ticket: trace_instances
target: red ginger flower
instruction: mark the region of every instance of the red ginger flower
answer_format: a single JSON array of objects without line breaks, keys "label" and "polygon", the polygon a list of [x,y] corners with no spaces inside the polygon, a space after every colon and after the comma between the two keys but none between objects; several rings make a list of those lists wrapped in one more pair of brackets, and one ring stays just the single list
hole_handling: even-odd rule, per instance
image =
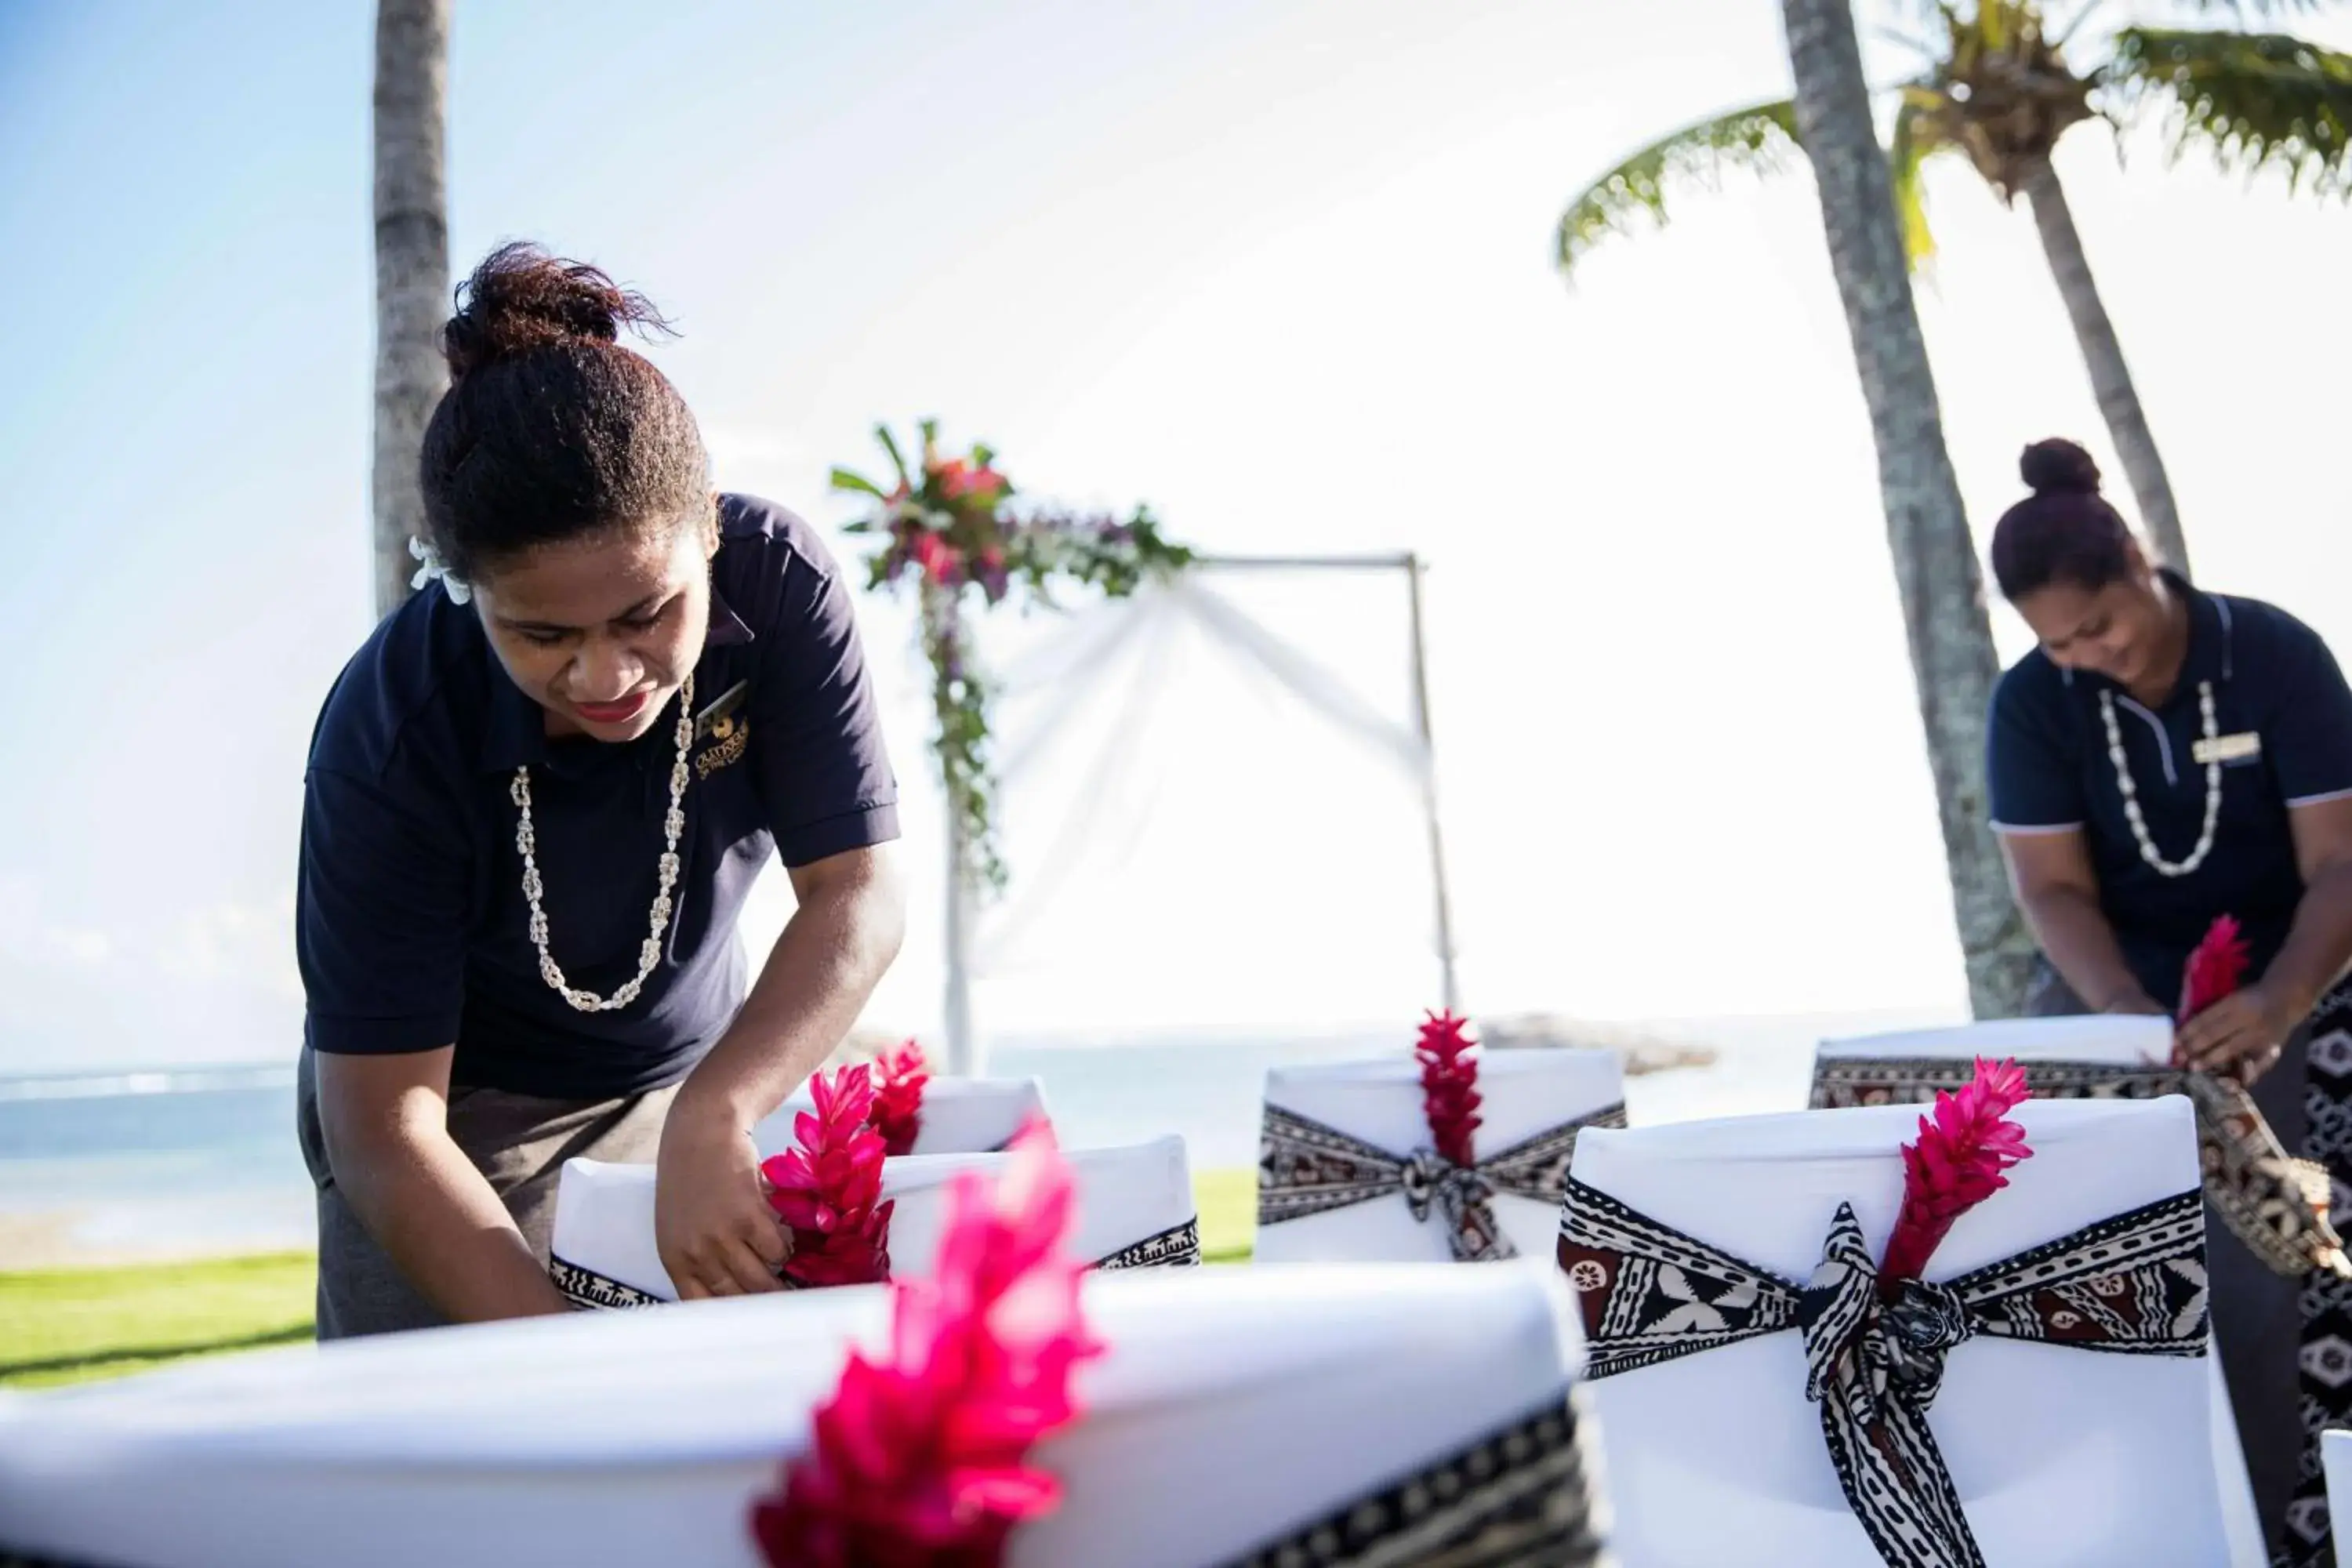
[{"label": "red ginger flower", "polygon": [[833,1399],[815,1413],[811,1449],[787,1467],[782,1492],[755,1504],[752,1531],[772,1568],[999,1568],[1014,1526],[1052,1510],[1061,1493],[1054,1476],[1025,1462],[1032,1446],[1080,1414],[1070,1385],[1076,1366],[1104,1348],[1087,1333],[1078,1301],[1083,1266],[1064,1253],[1075,1205],[1074,1184],[1043,1121],[1034,1121],[1013,1143],[1013,1157],[994,1184],[974,1173],[959,1177],[949,1192],[949,1215],[935,1277],[893,1283],[891,1344],[878,1362],[853,1351]]},{"label": "red ginger flower", "polygon": [[1425,1114],[1437,1153],[1456,1166],[1466,1168],[1474,1164],[1473,1132],[1482,1123],[1477,1112],[1483,1100],[1476,1089],[1477,1061],[1466,1054],[1474,1046],[1465,1034],[1465,1021],[1447,1012],[1430,1015],[1421,1029],[1415,1055],[1422,1064]]},{"label": "red ginger flower", "polygon": [[1918,1139],[1902,1147],[1906,1178],[1901,1211],[1888,1242],[1879,1279],[1882,1294],[1891,1300],[1902,1281],[1920,1278],[1929,1258],[1960,1215],[2009,1184],[2002,1172],[2031,1155],[2022,1129],[2005,1116],[2029,1095],[2024,1071],[2013,1060],[1995,1064],[1978,1058],[1972,1080],[1956,1094],[1937,1092],[1930,1117],[1920,1117]]},{"label": "red ginger flower", "polygon": [[860,1064],[811,1079],[814,1112],[802,1112],[794,1121],[799,1147],[763,1162],[761,1172],[770,1184],[769,1205],[793,1230],[793,1254],[782,1270],[787,1279],[809,1287],[872,1283],[889,1278],[888,1224],[895,1204],[879,1199],[886,1139],[866,1126],[875,1099],[867,1068]]},{"label": "red ginger flower", "polygon": [[2184,1023],[2236,991],[2251,963],[2251,951],[2235,919],[2226,914],[2215,920],[2187,961],[2177,1022]]},{"label": "red ginger flower", "polygon": [[912,557],[926,576],[932,582],[944,584],[955,581],[960,574],[960,562],[956,552],[939,533],[925,530],[916,533],[910,544]]},{"label": "red ginger flower", "polygon": [[923,1053],[916,1040],[911,1038],[881,1053],[878,1058],[879,1083],[874,1095],[870,1123],[885,1140],[887,1154],[898,1157],[910,1152],[919,1130],[920,1113],[929,1076]]}]

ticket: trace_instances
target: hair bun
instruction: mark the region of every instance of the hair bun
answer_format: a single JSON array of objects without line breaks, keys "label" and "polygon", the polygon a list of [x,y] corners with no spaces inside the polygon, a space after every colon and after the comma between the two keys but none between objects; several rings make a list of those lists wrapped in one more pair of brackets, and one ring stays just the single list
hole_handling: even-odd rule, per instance
[{"label": "hair bun", "polygon": [[535,244],[515,243],[502,247],[486,258],[458,290],[458,310],[443,329],[442,346],[453,382],[496,361],[568,342],[615,342],[623,325],[666,332],[668,325],[645,297],[620,288],[601,269],[555,258]]},{"label": "hair bun", "polygon": [[2035,443],[2024,448],[2020,466],[2021,479],[2037,495],[2058,493],[2098,495],[2102,477],[2092,457],[2079,444],[2053,437]]}]

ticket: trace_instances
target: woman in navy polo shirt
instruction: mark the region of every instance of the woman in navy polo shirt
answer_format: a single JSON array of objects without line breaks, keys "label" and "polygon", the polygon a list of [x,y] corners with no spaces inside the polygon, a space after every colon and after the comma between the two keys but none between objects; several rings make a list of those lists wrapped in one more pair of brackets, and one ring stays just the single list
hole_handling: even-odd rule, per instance
[{"label": "woman in navy polo shirt", "polygon": [[[895,791],[845,584],[807,525],[771,504],[712,491],[697,422],[657,369],[616,341],[622,325],[659,326],[650,306],[591,269],[510,246],[477,270],[443,336],[452,380],[423,437],[425,590],[384,621],[348,665],[320,715],[307,774],[297,936],[308,1001],[300,1097],[304,1152],[319,1189],[320,1337],[564,1310],[544,1268],[555,1179],[568,1156],[658,1162],[658,1251],[685,1299],[773,1289],[789,1243],[763,1200],[749,1130],[837,1046],[899,945],[904,898],[879,847],[896,837]],[[734,928],[751,884],[772,857],[787,866],[798,909],[753,979]]]},{"label": "woman in navy polo shirt", "polygon": [[[2284,611],[2258,601],[2206,594],[2151,563],[2099,489],[2098,470],[2078,446],[2050,440],[2027,448],[2021,470],[2033,493],[1999,521],[1990,553],[1999,587],[2035,633],[2039,646],[2003,676],[1992,707],[1989,764],[1995,824],[2018,897],[2042,949],[2032,1011],[2171,1014],[2178,1005],[2185,960],[2217,916],[2235,916],[2253,950],[2249,985],[2179,1028],[2176,1048],[2186,1060],[2243,1079],[2290,1151],[2302,1148],[2309,1095],[2310,1154],[2332,1166],[2341,1193],[2352,1173],[2352,996],[2336,989],[2352,952],[2352,694],[2324,640]],[[2265,1523],[2276,1537],[2307,1449],[2298,1392],[2340,1415],[2352,1395],[2352,1296],[2315,1276],[2304,1290],[2263,1268],[2221,1226],[2209,1230],[2216,1336]],[[2307,1345],[2335,1337],[2346,1359],[2332,1379],[2297,1374],[2297,1331]],[[2297,1503],[2294,1522],[2325,1529],[2324,1517]]]}]

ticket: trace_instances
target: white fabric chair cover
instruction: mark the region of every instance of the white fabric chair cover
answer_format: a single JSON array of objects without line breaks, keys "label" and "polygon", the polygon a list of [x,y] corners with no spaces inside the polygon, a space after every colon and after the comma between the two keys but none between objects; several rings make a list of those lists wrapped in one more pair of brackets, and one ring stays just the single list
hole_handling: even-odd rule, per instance
[{"label": "white fabric chair cover", "polygon": [[[887,1343],[887,1292],[878,1287],[708,1301],[663,1312],[574,1314],[260,1352],[69,1390],[0,1395],[0,1550],[119,1568],[498,1568],[526,1563],[757,1568],[748,1511],[807,1442],[812,1408],[830,1396],[849,1343]],[[1278,1270],[1225,1268],[1097,1275],[1085,1281],[1086,1311],[1110,1351],[1080,1372],[1083,1420],[1037,1450],[1066,1489],[1059,1510],[1014,1535],[1011,1568],[1203,1568],[1239,1558],[1538,1412],[1549,1411],[1552,1464],[1576,1462],[1559,1411],[1574,1367],[1575,1332],[1547,1262],[1475,1269],[1369,1266]],[[1583,1564],[1581,1551],[1462,1561]],[[1501,1469],[1527,1462],[1524,1442],[1486,1446]],[[1487,1463],[1465,1458],[1453,1473],[1475,1488]]]},{"label": "white fabric chair cover", "polygon": [[[584,1305],[627,1305],[608,1286],[663,1301],[676,1301],[677,1291],[658,1257],[655,1231],[656,1167],[575,1158],[566,1162],[560,1177],[551,1239],[551,1269],[560,1287]],[[1153,1255],[1135,1260],[1148,1263],[1199,1260],[1196,1208],[1183,1140],[1170,1136],[1138,1145],[1065,1152],[1077,1185],[1078,1211],[1071,1249],[1090,1260],[1106,1261],[1131,1248],[1147,1247]],[[1009,1155],[980,1153],[907,1156],[884,1162],[883,1196],[895,1202],[888,1241],[894,1272],[929,1273],[939,1245],[948,1185],[959,1172],[997,1170]]]},{"label": "white fabric chair cover", "polygon": [[[933,1078],[926,1084],[912,1155],[997,1152],[1003,1150],[1029,1118],[1046,1116],[1042,1086],[1038,1079]],[[773,1112],[754,1125],[751,1135],[763,1159],[796,1147],[795,1118],[814,1108],[804,1086]]]},{"label": "white fabric chair cover", "polygon": [[[2229,1562],[2212,1458],[2210,1359],[2129,1355],[1978,1336],[1954,1348],[1928,1419],[1985,1560],[2006,1568],[2117,1563],[2184,1568]],[[1881,1568],[1881,1559],[1848,1508],[1806,1389],[1802,1339],[1787,1331],[1594,1381],[1589,1386],[1618,1528],[1612,1543],[1622,1568],[1708,1568],[1728,1563],[1805,1563],[1814,1568]],[[1663,1224],[1801,1285],[1812,1275],[1839,1202],[1851,1202],[1873,1252],[1885,1246],[1905,1184],[1898,1146],[1914,1134],[1919,1110],[1908,1106],[1775,1115],[1585,1134],[1576,1150],[1574,1178]],[[2015,1110],[2034,1154],[2010,1173],[2010,1187],[1959,1219],[1929,1266],[1930,1279],[1948,1280],[2097,1222],[2200,1186],[2192,1109],[2183,1097],[2141,1101],[2029,1101]]]},{"label": "white fabric chair cover", "polygon": [[2336,1561],[2339,1568],[2352,1568],[2352,1432],[2330,1431],[2322,1436],[2322,1456],[2330,1517],[2343,1525],[2333,1531]]},{"label": "white fabric chair cover", "polygon": [[[1623,1097],[1621,1060],[1610,1050],[1530,1047],[1477,1053],[1482,1123],[1475,1134],[1474,1152],[1481,1161],[1562,1125],[1601,1117],[1622,1124]],[[1305,1116],[1401,1157],[1430,1144],[1418,1064],[1408,1051],[1393,1058],[1270,1068],[1265,1079],[1265,1104]],[[1328,1261],[1450,1261],[1453,1257],[1443,1219],[1433,1209],[1427,1222],[1415,1218],[1404,1196],[1396,1195],[1271,1224],[1259,1224],[1253,1258],[1258,1263]],[[1491,1201],[1499,1227],[1524,1257],[1549,1258],[1555,1246],[1559,1205],[1502,1193]]]},{"label": "white fabric chair cover", "polygon": [[[2015,1019],[1824,1040],[1816,1047],[1816,1083],[1824,1072],[1859,1060],[2013,1059],[2024,1064],[2066,1061],[2126,1068],[2165,1062],[2174,1040],[2172,1021],[2159,1016],[2116,1015]],[[2230,1541],[2229,1563],[2235,1568],[2265,1568],[2268,1561],[2237,1425],[2218,1359],[2207,1359],[2213,1406],[2212,1447]]]},{"label": "white fabric chair cover", "polygon": [[2075,1061],[2116,1067],[2159,1065],[2168,1060],[2172,1044],[2172,1023],[2166,1017],[2100,1014],[2096,1016],[2012,1019],[1822,1040],[1817,1048],[1817,1068],[1823,1058],[2012,1058],[2020,1062]]}]

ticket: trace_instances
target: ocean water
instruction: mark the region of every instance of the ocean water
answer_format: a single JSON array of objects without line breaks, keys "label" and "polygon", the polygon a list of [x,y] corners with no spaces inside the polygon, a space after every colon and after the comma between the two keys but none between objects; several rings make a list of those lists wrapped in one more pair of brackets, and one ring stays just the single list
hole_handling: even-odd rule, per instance
[{"label": "ocean water", "polygon": [[[0,1078],[0,1269],[89,1258],[180,1256],[306,1246],[312,1240],[311,1187],[295,1142],[293,1065],[289,1061],[235,1067]],[[1384,1056],[1406,1048],[1394,1031],[1364,1030],[1310,1037],[1147,1037],[1115,1045],[1011,1041],[991,1050],[991,1076],[1037,1076],[1063,1141],[1071,1146],[1118,1145],[1175,1131],[1184,1136],[1196,1171],[1253,1164],[1264,1072],[1271,1066]],[[1815,1040],[1934,1020],[1923,1015],[1703,1021],[1646,1026],[1658,1037],[1716,1048],[1715,1066],[1637,1076],[1628,1080],[1629,1116],[1639,1124],[1801,1108]]]}]

